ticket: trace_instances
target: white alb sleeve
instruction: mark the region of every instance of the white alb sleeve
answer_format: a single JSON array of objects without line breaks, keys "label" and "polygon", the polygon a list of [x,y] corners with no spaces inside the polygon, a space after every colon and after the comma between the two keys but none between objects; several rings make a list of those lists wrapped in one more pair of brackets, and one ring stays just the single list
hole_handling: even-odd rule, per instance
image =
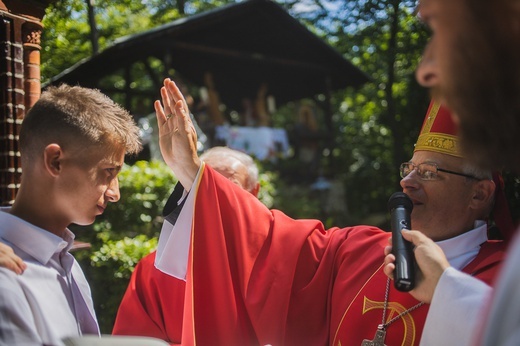
[{"label": "white alb sleeve", "polygon": [[440,345],[447,346],[453,345],[459,346],[470,345],[478,331],[480,320],[484,314],[489,300],[492,294],[492,288],[482,281],[451,267],[450,266],[442,275],[435,290],[426,320],[420,344],[422,346],[436,346]]}]

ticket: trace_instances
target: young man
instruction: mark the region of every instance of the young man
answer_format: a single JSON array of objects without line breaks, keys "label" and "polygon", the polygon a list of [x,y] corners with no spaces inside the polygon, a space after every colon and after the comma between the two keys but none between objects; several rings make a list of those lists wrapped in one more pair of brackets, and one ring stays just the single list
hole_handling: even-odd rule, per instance
[{"label": "young man", "polygon": [[[170,274],[186,278],[186,298],[184,306],[183,344],[235,344],[336,345],[370,343],[380,324],[387,344],[417,344],[428,307],[407,294],[395,291],[382,271],[383,251],[390,235],[375,227],[361,226],[326,230],[317,220],[293,220],[277,210],[269,210],[249,195],[234,187],[201,163],[194,151],[195,135],[188,116],[189,112],[180,92],[173,82],[166,80],[162,93],[163,102],[155,105],[161,129],[161,149],[167,163],[173,170],[181,183],[193,195],[193,212],[185,205],[179,217],[187,210],[189,223],[181,229],[190,231],[189,255],[183,267],[188,269]],[[412,214],[412,224],[418,224],[426,235],[436,238],[448,252],[455,267],[466,270],[488,282],[492,280],[500,262],[504,247],[503,243],[487,243],[485,222],[476,222],[486,218],[492,205],[494,185],[488,174],[471,169],[460,156],[455,147],[444,151],[426,144],[417,146],[411,162],[402,165],[403,190],[412,194],[417,208]],[[432,106],[428,115],[434,120],[438,114],[447,114]],[[457,205],[448,204],[455,190],[457,194]],[[422,130],[430,132],[431,124]]]},{"label": "young man", "polygon": [[74,236],[67,227],[72,223],[83,225],[91,224],[97,216],[103,213],[109,202],[116,202],[120,199],[117,175],[123,164],[125,153],[134,154],[140,150],[139,130],[130,114],[97,90],[64,85],[47,89],[23,119],[20,134],[20,148],[23,171],[20,188],[11,208],[2,208],[0,215],[0,241],[13,248],[15,254],[25,261],[27,267],[21,276],[5,268],[0,268],[0,343],[8,345],[62,345],[62,338],[90,334],[100,334],[92,303],[90,288],[78,264],[68,251],[73,243]]},{"label": "young man", "polygon": [[[132,275],[126,292],[119,307],[114,326],[113,335],[149,336],[164,340],[172,344],[181,344],[185,290],[185,281],[166,274],[155,268],[156,250],[142,259],[137,265]],[[256,197],[259,190],[258,169],[253,159],[247,154],[225,147],[213,147],[202,154],[200,158],[217,172]],[[172,200],[165,208],[165,214],[167,219],[172,215],[176,200]],[[179,183],[176,188],[179,187],[178,192],[182,193],[182,187]],[[167,220],[174,224],[175,220]]]},{"label": "young man", "polygon": [[[463,150],[472,160],[485,167],[498,168],[508,168],[520,173],[520,155],[518,141],[520,134],[520,63],[520,47],[516,43],[520,38],[519,22],[520,8],[518,1],[512,0],[485,1],[481,0],[420,0],[419,5],[419,16],[434,32],[417,73],[417,80],[424,86],[428,87],[452,109],[454,118],[458,124]],[[445,259],[443,254],[432,241],[418,232],[404,232],[406,238],[415,244],[415,255],[424,278],[412,293],[415,297],[432,302],[422,343],[426,345],[517,345],[520,332],[520,297],[518,290],[520,279],[517,266],[520,259],[520,239],[518,235],[510,248],[508,258],[498,281],[495,294],[490,287],[472,277],[454,270]],[[385,272],[391,277],[394,266],[392,254],[385,258]]]}]

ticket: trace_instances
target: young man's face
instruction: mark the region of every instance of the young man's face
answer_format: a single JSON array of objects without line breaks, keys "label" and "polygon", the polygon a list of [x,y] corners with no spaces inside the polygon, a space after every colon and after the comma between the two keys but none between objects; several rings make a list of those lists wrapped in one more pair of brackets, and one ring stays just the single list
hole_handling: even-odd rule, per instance
[{"label": "young man's face", "polygon": [[76,155],[69,155],[65,154],[62,167],[63,171],[59,181],[59,187],[62,191],[59,195],[61,208],[64,212],[64,217],[68,218],[68,223],[74,223],[80,225],[87,225],[93,223],[96,217],[104,212],[109,202],[117,202],[120,198],[119,184],[117,176],[124,162],[124,148],[112,149],[105,147],[94,149],[90,148],[76,153]]}]

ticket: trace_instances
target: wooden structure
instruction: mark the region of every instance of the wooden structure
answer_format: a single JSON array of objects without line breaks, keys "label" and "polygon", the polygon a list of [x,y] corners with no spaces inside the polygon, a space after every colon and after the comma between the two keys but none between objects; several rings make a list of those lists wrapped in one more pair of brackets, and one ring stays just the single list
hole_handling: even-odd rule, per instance
[{"label": "wooden structure", "polygon": [[265,84],[278,105],[322,94],[320,101],[325,114],[326,127],[330,129],[332,113],[329,103],[329,96],[332,91],[349,87],[357,87],[368,81],[368,77],[323,40],[314,34],[272,0],[246,0],[178,20],[138,34],[122,38],[100,53],[84,60],[51,79],[50,84],[66,83],[98,88],[131,111],[135,115],[142,113],[138,108],[144,106],[151,113],[153,100],[160,98],[158,91],[164,78],[173,70],[179,73],[187,84],[204,86],[204,75],[211,74],[221,100],[229,109],[240,110],[244,98],[254,99],[260,86]]},{"label": "wooden structure", "polygon": [[0,205],[11,205],[19,186],[21,173],[20,156],[18,146],[18,136],[21,123],[27,110],[39,99],[41,87],[40,82],[40,40],[42,29],[41,21],[45,13],[45,9],[52,0],[39,0],[24,1],[19,0],[0,0],[0,16],[2,20],[0,27],[0,43],[3,53],[0,57]]}]

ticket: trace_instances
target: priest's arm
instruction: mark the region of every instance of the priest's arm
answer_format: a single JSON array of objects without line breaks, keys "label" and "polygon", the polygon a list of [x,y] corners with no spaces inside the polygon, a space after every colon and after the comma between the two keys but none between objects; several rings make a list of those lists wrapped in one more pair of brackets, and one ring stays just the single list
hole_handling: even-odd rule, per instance
[{"label": "priest's arm", "polygon": [[183,344],[198,342],[202,344],[327,344],[329,330],[329,293],[331,289],[336,249],[348,233],[337,229],[325,231],[321,222],[314,220],[293,220],[279,211],[267,209],[259,200],[207,166],[201,163],[196,154],[196,135],[189,118],[189,111],[182,96],[173,82],[166,80],[161,93],[164,101],[155,103],[160,131],[160,144],[165,160],[189,194],[176,224],[162,230],[157,255],[171,253],[170,247],[180,242],[168,242],[169,236],[177,236],[171,229],[179,223],[185,223],[179,230],[188,233],[188,237],[182,237],[187,245],[185,270],[186,290],[183,324]]}]

